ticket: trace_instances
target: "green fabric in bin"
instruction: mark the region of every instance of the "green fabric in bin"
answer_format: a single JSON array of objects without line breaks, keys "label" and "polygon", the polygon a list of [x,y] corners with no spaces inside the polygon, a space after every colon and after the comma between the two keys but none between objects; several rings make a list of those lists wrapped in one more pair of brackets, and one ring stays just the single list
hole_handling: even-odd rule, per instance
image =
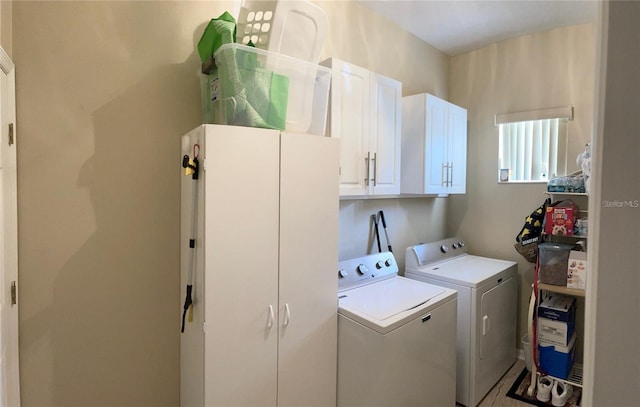
[{"label": "green fabric in bin", "polygon": [[285,130],[289,85],[289,78],[260,67],[256,54],[234,47],[222,47],[216,55],[216,62],[217,70],[212,73],[218,76],[218,93],[215,98],[214,105],[214,120],[218,123]]},{"label": "green fabric in bin", "polygon": [[212,56],[222,45],[235,42],[236,32],[236,21],[234,17],[227,12],[225,12],[217,18],[210,20],[203,33],[197,45],[197,49],[201,60],[203,62],[210,60]]}]

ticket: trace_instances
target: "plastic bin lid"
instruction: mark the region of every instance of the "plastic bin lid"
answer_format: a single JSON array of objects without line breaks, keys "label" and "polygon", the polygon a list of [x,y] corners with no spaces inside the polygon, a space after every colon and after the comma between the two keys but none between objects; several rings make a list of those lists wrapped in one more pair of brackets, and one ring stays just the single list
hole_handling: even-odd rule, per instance
[{"label": "plastic bin lid", "polygon": [[544,243],[539,244],[539,248],[542,249],[556,251],[569,251],[575,246],[570,244],[554,243],[546,242]]}]

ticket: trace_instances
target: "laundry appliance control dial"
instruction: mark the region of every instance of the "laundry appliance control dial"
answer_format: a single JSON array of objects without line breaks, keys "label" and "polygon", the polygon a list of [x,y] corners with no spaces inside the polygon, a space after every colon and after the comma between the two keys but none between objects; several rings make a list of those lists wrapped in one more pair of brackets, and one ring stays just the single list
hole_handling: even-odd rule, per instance
[{"label": "laundry appliance control dial", "polygon": [[362,275],[366,274],[369,271],[366,265],[364,264],[359,264],[357,267],[357,271]]}]

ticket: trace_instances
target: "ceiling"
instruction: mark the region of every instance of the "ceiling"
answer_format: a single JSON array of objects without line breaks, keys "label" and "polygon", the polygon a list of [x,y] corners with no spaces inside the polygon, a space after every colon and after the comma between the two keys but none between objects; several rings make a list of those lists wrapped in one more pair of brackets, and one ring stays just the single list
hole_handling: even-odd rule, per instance
[{"label": "ceiling", "polygon": [[365,6],[384,16],[446,54],[453,56],[480,48],[499,41],[524,35],[560,27],[596,21],[598,13],[598,1],[592,0],[451,0],[358,0]]}]

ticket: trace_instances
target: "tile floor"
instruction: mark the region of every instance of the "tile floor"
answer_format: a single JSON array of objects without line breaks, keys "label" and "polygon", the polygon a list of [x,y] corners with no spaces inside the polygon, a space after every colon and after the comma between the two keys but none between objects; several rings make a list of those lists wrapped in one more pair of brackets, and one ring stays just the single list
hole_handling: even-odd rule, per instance
[{"label": "tile floor", "polygon": [[531,405],[508,397],[505,395],[511,387],[516,378],[518,377],[524,367],[524,361],[517,358],[517,361],[495,386],[490,391],[480,403],[477,407],[532,407]]}]

